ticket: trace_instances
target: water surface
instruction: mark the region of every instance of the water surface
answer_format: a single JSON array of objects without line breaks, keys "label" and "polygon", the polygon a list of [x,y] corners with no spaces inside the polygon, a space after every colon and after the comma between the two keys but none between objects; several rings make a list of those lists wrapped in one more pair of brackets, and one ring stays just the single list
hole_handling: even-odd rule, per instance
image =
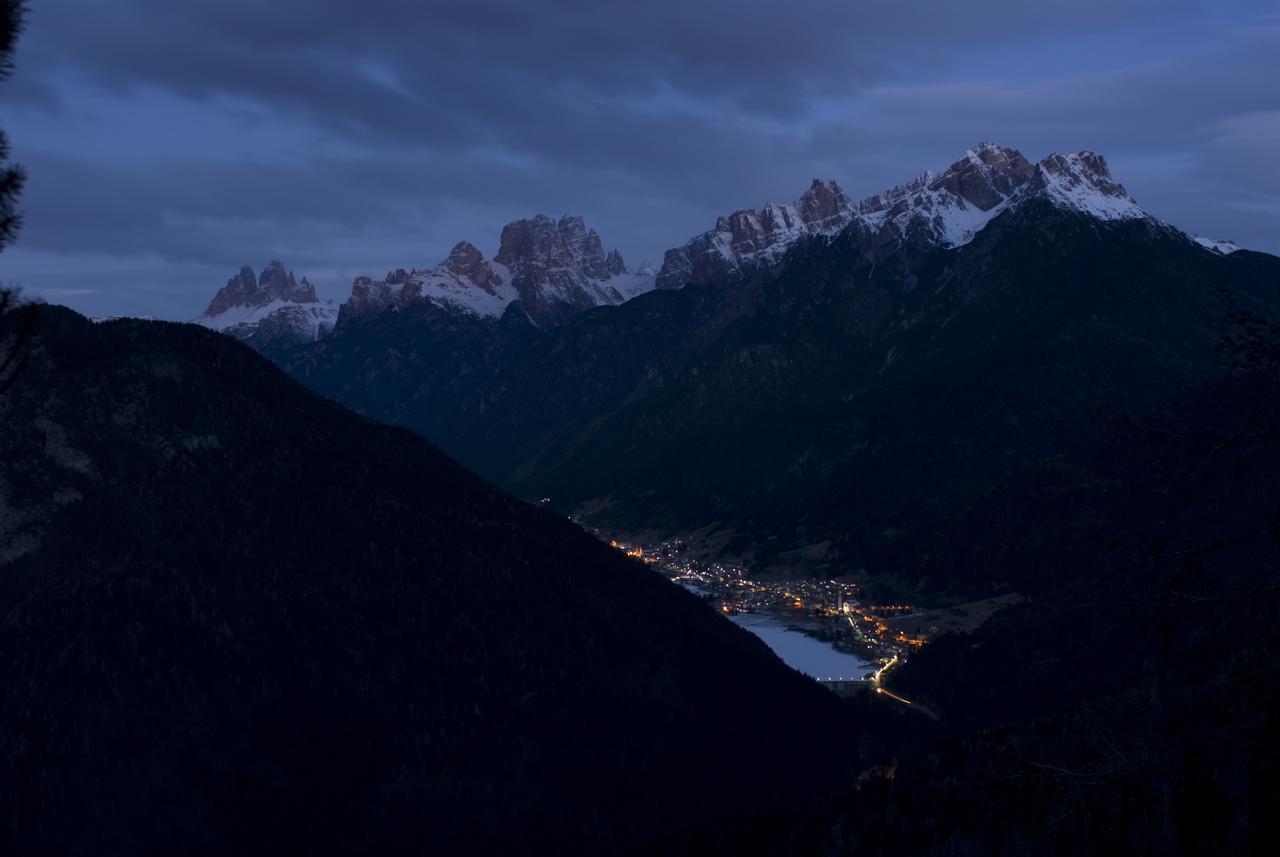
[{"label": "water surface", "polygon": [[734,614],[729,617],[735,623],[757,635],[789,666],[813,678],[821,680],[847,680],[863,678],[876,667],[871,661],[846,652],[838,651],[829,644],[796,631],[785,630],[789,619],[764,613]]}]

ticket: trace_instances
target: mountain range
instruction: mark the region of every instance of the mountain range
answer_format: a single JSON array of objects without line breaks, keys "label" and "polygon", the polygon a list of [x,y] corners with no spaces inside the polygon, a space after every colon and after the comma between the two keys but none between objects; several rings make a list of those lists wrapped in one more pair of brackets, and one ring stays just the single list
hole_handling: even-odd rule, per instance
[{"label": "mountain range", "polygon": [[[863,235],[867,247],[886,253],[910,235],[953,248],[968,242],[990,219],[1030,198],[1043,197],[1103,219],[1148,217],[1112,178],[1102,157],[1090,152],[1051,156],[1033,165],[1018,152],[992,143],[980,143],[940,174],[929,170],[911,181],[855,203],[835,181],[817,180],[792,204],[742,210],[717,219],[714,228],[667,252],[658,270],[647,264],[629,272],[617,250],[606,252],[598,235],[579,217],[564,215],[558,222],[542,214],[504,226],[497,255],[490,261],[470,242],[460,241],[445,260],[430,269],[398,268],[381,279],[358,276],[340,314],[346,319],[365,319],[421,301],[482,318],[497,318],[514,302],[540,327],[559,326],[591,307],[619,304],[653,288],[674,288],[761,269],[779,261],[789,248],[802,239],[854,231]],[[255,288],[245,268],[221,290],[197,323],[230,333],[263,349],[276,349],[319,339],[335,330],[338,310],[318,302],[304,277],[301,289],[288,285],[280,262],[272,262]],[[1237,249],[1231,242],[1197,239],[1210,251],[1227,253]]]},{"label": "mountain range", "polygon": [[[1033,164],[1014,151],[984,143],[947,168],[855,204],[834,182],[816,182],[795,204],[736,212],[666,255],[661,270],[630,273],[576,217],[512,223],[493,261],[463,243],[440,266],[355,282],[351,299],[335,309],[278,263],[233,277],[203,319],[260,350],[196,326],[121,319],[95,323],[55,306],[0,317],[0,348],[22,347],[21,370],[0,397],[0,851],[437,851],[834,854],[1269,853],[1280,812],[1280,640],[1275,615],[1280,559],[1280,258],[1189,235],[1143,211],[1094,153],[1051,156]],[[939,635],[888,675],[882,690],[842,701],[799,676],[704,604],[575,527],[565,516],[645,544],[679,534],[695,556],[735,559],[754,576],[839,576],[857,581],[864,603],[887,597],[967,618],[973,597],[1020,593],[975,630]]]},{"label": "mountain range", "polygon": [[270,354],[304,384],[375,418],[413,427],[481,474],[528,498],[549,497],[556,508],[606,530],[653,541],[680,534],[709,552],[782,573],[862,575],[887,587],[970,593],[1030,586],[1041,573],[1006,536],[1062,502],[1076,512],[1052,517],[1060,538],[1087,525],[1090,492],[1102,489],[1090,457],[1102,441],[1100,413],[1146,418],[1197,382],[1225,371],[1215,348],[1232,305],[1275,312],[1275,258],[1197,239],[1146,214],[1094,153],[1052,155],[1034,165],[1014,150],[984,143],[947,168],[855,204],[835,183],[817,182],[793,205],[738,212],[666,256],[653,288],[616,306],[589,309],[555,325],[537,323],[514,299],[498,316],[463,310],[439,298],[411,299],[380,312],[350,316],[325,338]]},{"label": "mountain range", "polygon": [[510,223],[502,230],[500,251],[490,261],[469,241],[459,242],[444,261],[431,268],[395,269],[379,280],[365,275],[355,278],[349,299],[339,307],[320,303],[305,277],[298,285],[279,261],[272,261],[256,280],[247,266],[220,291],[196,323],[237,336],[264,351],[319,340],[339,327],[424,302],[477,318],[499,318],[513,302],[536,324],[548,327],[563,323],[585,310],[600,305],[616,305],[654,287],[654,272],[647,265],[631,273],[617,250],[606,252],[596,231],[587,228],[582,218],[566,215],[557,221],[543,215]]}]

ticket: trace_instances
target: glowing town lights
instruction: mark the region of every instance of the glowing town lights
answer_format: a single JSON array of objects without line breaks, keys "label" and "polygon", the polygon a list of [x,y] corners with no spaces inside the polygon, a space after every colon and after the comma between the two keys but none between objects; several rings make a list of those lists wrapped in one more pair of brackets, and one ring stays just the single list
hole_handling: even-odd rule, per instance
[{"label": "glowing town lights", "polygon": [[[743,567],[689,558],[683,542],[671,540],[655,545],[643,546],[613,538],[608,540],[609,545],[629,557],[650,565],[674,583],[685,586],[711,602],[710,609],[725,615],[798,610],[825,622],[835,621],[840,627],[827,626],[820,632],[814,631],[810,623],[796,629],[828,641],[837,649],[875,660],[879,666],[863,678],[848,679],[877,689],[887,672],[903,661],[904,655],[924,645],[927,639],[912,635],[900,628],[889,628],[890,617],[913,612],[913,607],[905,604],[864,604],[857,600],[858,586],[850,581],[830,580],[791,580],[785,583],[750,579]],[[828,678],[828,682],[837,682],[845,679]],[[837,621],[841,616],[849,625]]]}]

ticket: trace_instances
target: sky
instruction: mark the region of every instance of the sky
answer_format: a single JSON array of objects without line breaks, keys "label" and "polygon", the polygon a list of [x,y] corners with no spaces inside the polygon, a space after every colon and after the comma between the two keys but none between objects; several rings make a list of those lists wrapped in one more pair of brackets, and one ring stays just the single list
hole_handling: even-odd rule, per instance
[{"label": "sky", "polygon": [[1149,212],[1188,231],[1280,254],[1280,10],[1274,2],[1159,0],[696,0],[614,3],[601,0],[360,0],[36,0],[16,55],[16,73],[0,87],[0,123],[30,178],[20,206],[27,222],[18,240],[0,255],[0,283],[90,314],[193,319],[240,266],[279,259],[330,299],[343,300],[354,276],[436,264],[463,238],[492,256],[504,223],[536,214],[579,214],[633,266],[711,227],[717,214],[796,198],[815,177],[834,178],[856,199],[950,164],[980,140],[1015,147],[1034,161],[1054,152],[1090,149],[1106,155],[1114,175]]}]

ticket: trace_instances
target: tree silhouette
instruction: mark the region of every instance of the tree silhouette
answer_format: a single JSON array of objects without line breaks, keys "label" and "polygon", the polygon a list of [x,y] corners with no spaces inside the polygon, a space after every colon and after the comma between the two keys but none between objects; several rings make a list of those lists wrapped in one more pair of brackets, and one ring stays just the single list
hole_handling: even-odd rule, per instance
[{"label": "tree silhouette", "polygon": [[[9,147],[7,136],[0,130],[0,251],[13,239],[21,225],[21,218],[16,209],[17,200],[25,180],[25,172],[20,166],[8,163]],[[13,69],[12,56],[17,39],[21,31],[26,10],[24,0],[3,0],[0,10],[0,81],[8,78]]]},{"label": "tree silhouette", "polygon": [[[0,129],[0,251],[14,239],[21,224],[21,218],[16,209],[17,200],[25,180],[25,172],[20,166],[7,163],[9,148],[7,136]],[[9,335],[0,336],[0,393],[10,384],[23,364],[21,345],[31,333],[34,322],[34,311],[27,307]],[[3,0],[0,10],[0,80],[4,80],[12,73],[14,48],[21,31],[26,10],[24,0]],[[0,287],[0,320],[18,305],[16,292]]]}]

